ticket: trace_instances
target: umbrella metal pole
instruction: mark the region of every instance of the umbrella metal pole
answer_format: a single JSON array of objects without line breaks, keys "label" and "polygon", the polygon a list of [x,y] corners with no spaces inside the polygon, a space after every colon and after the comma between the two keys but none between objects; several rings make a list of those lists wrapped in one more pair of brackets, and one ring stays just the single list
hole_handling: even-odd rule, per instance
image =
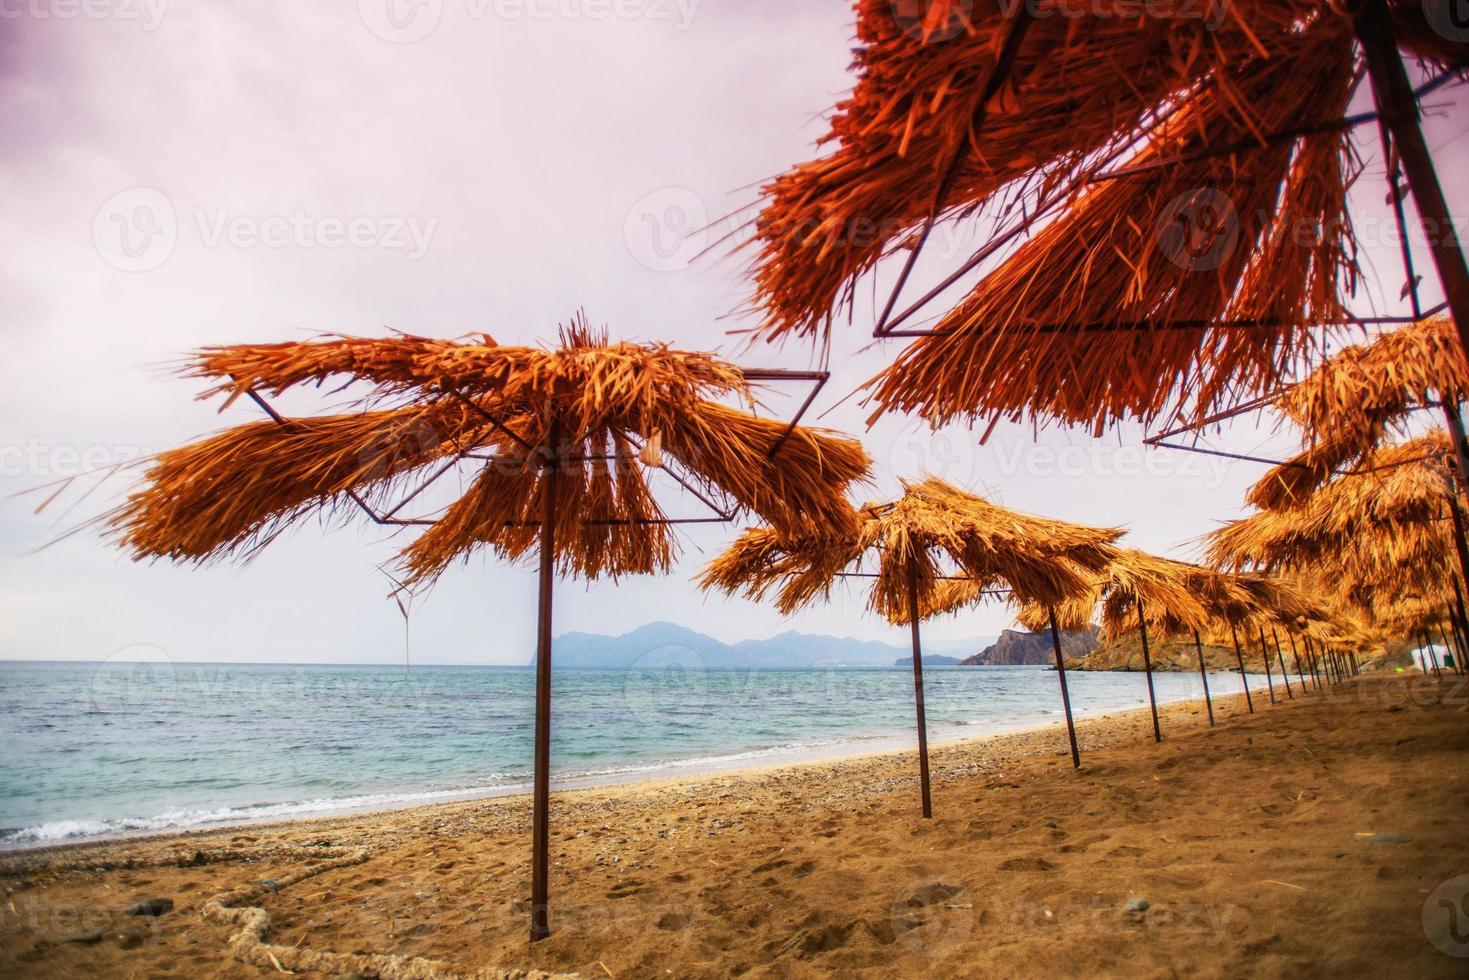
[{"label": "umbrella metal pole", "polygon": [[1199,631],[1194,629],[1194,634],[1201,678],[1210,727],[1214,727],[1215,722],[1208,682],[1204,655]]},{"label": "umbrella metal pole", "polygon": [[1294,696],[1289,682],[1288,673],[1288,669],[1284,661],[1281,647],[1278,641],[1278,634],[1274,626],[1272,626],[1272,637],[1277,654],[1278,662],[1282,674],[1282,678],[1288,695],[1288,699],[1293,700]]},{"label": "umbrella metal pole", "polygon": [[1154,687],[1146,623],[1144,618],[1143,603],[1140,597],[1137,601],[1138,620],[1142,645],[1142,652],[1152,720],[1155,737],[1155,742],[1161,742],[1161,734]]},{"label": "umbrella metal pole", "polygon": [[[1427,634],[1425,630],[1420,635],[1423,645],[1423,655],[1425,660],[1432,665],[1432,668],[1436,678],[1441,678],[1438,662]],[[1424,674],[1428,672],[1425,667]]]},{"label": "umbrella metal pole", "polygon": [[1469,665],[1466,665],[1465,657],[1469,652],[1469,645],[1465,642],[1462,624],[1455,611],[1451,608],[1450,613],[1451,634],[1455,643],[1455,649],[1458,654],[1458,663],[1459,673],[1463,674],[1469,671]]},{"label": "umbrella metal pole", "polygon": [[1439,625],[1439,632],[1447,652],[1454,656],[1454,672],[1458,674],[1459,658],[1454,647],[1450,642],[1446,631],[1441,622]]},{"label": "umbrella metal pole", "polygon": [[1287,629],[1287,635],[1289,644],[1292,650],[1293,658],[1297,671],[1299,682],[1304,695],[1307,689],[1304,678],[1304,673],[1299,652],[1294,640],[1292,632]]},{"label": "umbrella metal pole", "polygon": [[[1461,492],[1469,486],[1469,452],[1469,442],[1466,442],[1466,435],[1463,421],[1459,411],[1457,396],[1445,395],[1441,402],[1448,430],[1456,448],[1456,458],[1461,485]],[[1457,495],[1454,499],[1457,508]]]},{"label": "umbrella metal pole", "polygon": [[1460,575],[1456,579],[1451,573],[1450,578],[1454,580],[1456,599],[1461,618],[1467,618],[1465,626],[1469,626],[1469,618],[1465,617],[1465,601],[1459,585],[1459,579],[1469,583],[1469,542],[1466,542],[1466,531],[1463,510],[1457,499],[1451,496],[1449,507],[1455,548],[1460,566]]},{"label": "umbrella metal pole", "polygon": [[922,814],[923,818],[931,818],[930,774],[926,734],[926,726],[919,621],[919,608],[916,569],[910,564],[908,579],[908,592],[913,661],[913,668],[920,771]]},{"label": "umbrella metal pole", "polygon": [[1053,643],[1054,653],[1067,727],[1071,754],[1075,768],[1080,769],[1079,752],[1070,702],[1061,644],[1054,610],[1051,606],[1048,610]]},{"label": "umbrella metal pole", "polygon": [[1457,613],[1456,628],[1460,632],[1461,648],[1469,654],[1469,617],[1466,613],[1463,590],[1460,583],[1460,577],[1451,574],[1450,578],[1454,588]]},{"label": "umbrella metal pole", "polygon": [[1249,713],[1254,714],[1252,700],[1246,678],[1246,671],[1242,652],[1237,633],[1237,627],[1231,622],[1231,632],[1241,678],[1242,687],[1247,700],[1247,706]]},{"label": "umbrella metal pole", "polygon": [[[1466,624],[1463,606],[1463,595],[1457,576],[1450,576],[1455,589],[1457,610],[1450,608],[1450,617],[1458,643],[1462,658],[1465,654],[1469,654],[1469,624]],[[1469,670],[1469,664],[1461,664],[1461,673]]]},{"label": "umbrella metal pole", "polygon": [[531,940],[536,941],[549,936],[548,910],[549,872],[549,769],[550,753],[553,584],[555,563],[555,502],[559,464],[556,459],[557,427],[553,421],[543,476],[543,495],[540,534],[538,626],[536,672],[532,833],[533,841],[531,917]]},{"label": "umbrella metal pole", "polygon": [[1271,703],[1276,705],[1277,701],[1274,691],[1270,660],[1266,646],[1262,627],[1257,627],[1259,631],[1259,641],[1264,662],[1267,678],[1267,684]]},{"label": "umbrella metal pole", "polygon": [[[1399,51],[1386,0],[1365,0],[1354,14],[1353,25],[1366,60],[1378,110],[1391,135],[1412,194],[1439,278],[1459,335],[1461,356],[1469,356],[1469,270],[1419,122],[1418,107]],[[1464,446],[1456,446],[1461,472],[1465,471]]]}]

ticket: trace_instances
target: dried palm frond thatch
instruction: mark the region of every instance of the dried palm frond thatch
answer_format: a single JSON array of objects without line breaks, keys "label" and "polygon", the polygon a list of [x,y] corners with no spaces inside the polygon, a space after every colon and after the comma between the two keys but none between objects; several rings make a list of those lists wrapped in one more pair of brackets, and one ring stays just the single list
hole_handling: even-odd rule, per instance
[{"label": "dried palm frond thatch", "polygon": [[1446,558],[1450,546],[1448,512],[1452,474],[1449,461],[1451,448],[1441,429],[1423,437],[1383,449],[1367,457],[1361,471],[1334,478],[1303,498],[1291,498],[1289,506],[1259,511],[1205,535],[1209,563],[1216,566],[1243,569],[1303,571],[1324,563],[1360,577],[1371,577],[1374,568]]},{"label": "dried palm frond thatch", "polygon": [[[701,587],[762,600],[772,594],[784,614],[829,594],[837,579],[850,574],[871,576],[869,607],[892,623],[909,625],[912,635],[923,816],[931,816],[919,622],[925,617],[955,609],[954,582],[971,597],[1002,590],[1015,602],[1052,606],[1090,594],[1090,578],[1110,560],[1120,530],[1087,527],[1014,512],[932,476],[904,484],[904,493],[896,502],[862,506],[854,534],[835,529],[822,535],[791,536],[770,528],[749,528],[698,577]],[[1081,766],[1058,635],[1054,636],[1058,674],[1073,764]]]},{"label": "dried palm frond thatch", "polygon": [[1333,467],[1370,452],[1415,408],[1447,398],[1461,399],[1469,393],[1469,366],[1460,355],[1456,330],[1450,316],[1444,313],[1380,335],[1369,343],[1347,347],[1330,357],[1276,400],[1276,407],[1309,435],[1329,434],[1320,444],[1309,447],[1306,454]]},{"label": "dried palm frond thatch", "polygon": [[843,573],[870,570],[874,578],[869,600],[871,609],[894,623],[909,623],[909,579],[916,583],[920,611],[942,612],[954,608],[948,585],[958,579],[977,593],[1007,589],[1016,603],[1058,604],[1089,592],[1091,575],[1106,565],[1120,530],[1087,527],[1011,511],[932,476],[917,482],[904,482],[905,493],[894,503],[861,507],[855,533],[790,536],[769,528],[748,529],[699,576],[701,586],[760,600],[773,596],[778,609],[787,614],[827,595]]},{"label": "dried palm frond thatch", "polygon": [[[755,221],[754,304],[763,314],[758,337],[820,336],[855,298],[857,282],[883,259],[923,248],[931,220],[970,219],[999,245],[1028,233],[1036,235],[996,268],[987,263],[994,249],[944,259],[961,268],[944,282],[955,285],[967,269],[990,269],[966,300],[908,353],[903,370],[883,376],[876,397],[881,408],[913,410],[932,420],[1023,414],[1098,425],[1127,414],[1151,416],[1182,396],[1210,405],[1237,389],[1273,383],[1288,359],[1313,341],[1303,321],[1338,317],[1357,274],[1357,258],[1343,198],[1357,168],[1341,113],[1364,71],[1348,12],[1309,0],[1248,0],[1215,7],[1216,19],[1167,2],[1141,17],[1107,5],[1081,19],[953,0],[924,4],[857,0],[856,88],[834,111],[825,156],[794,167],[764,186],[764,207]],[[1469,46],[1433,29],[1418,3],[1389,0],[1382,11],[1403,53],[1440,68],[1463,62]],[[1175,221],[1203,231],[1220,202],[1228,204],[1228,255],[1199,259],[1185,233],[1181,263],[1159,255]],[[1208,327],[1241,317],[1259,325],[1233,333]]]},{"label": "dried palm frond thatch", "polygon": [[433,579],[452,562],[484,546],[511,560],[526,554],[535,543],[547,473],[554,467],[557,482],[557,565],[584,577],[666,570],[675,552],[674,530],[652,495],[646,462],[649,443],[678,465],[701,493],[724,494],[739,508],[794,534],[854,524],[844,490],[867,472],[868,458],[858,442],[821,430],[787,426],[712,400],[725,394],[749,401],[752,391],[739,368],[707,354],[676,351],[662,345],[613,344],[580,319],[564,329],[558,348],[498,347],[486,336],[470,342],[399,337],[214,348],[201,353],[185,368],[188,375],[219,379],[209,393],[273,392],[334,379],[367,381],[366,405],[407,398],[407,405],[322,418],[250,423],[156,457],[141,488],[106,521],[135,556],[201,561],[253,553],[309,512],[356,516],[352,497],[381,502],[432,467],[473,454],[482,466],[465,493],[403,552],[411,583]]},{"label": "dried palm frond thatch", "polygon": [[[1355,248],[1349,234],[1321,236],[1308,248],[1293,233],[1295,226],[1349,229],[1345,194],[1353,176],[1340,132],[1306,138],[1297,152],[1286,142],[1236,158],[1212,157],[1165,166],[1154,165],[1195,155],[1209,146],[1247,141],[1252,131],[1277,131],[1340,113],[1353,84],[1351,49],[1308,31],[1296,56],[1261,67],[1245,63],[1225,72],[1156,130],[1133,164],[1150,167],[1133,177],[1107,181],[1077,198],[1065,216],[1049,224],[980,281],[970,294],[880,376],[872,395],[881,410],[914,412],[935,424],[982,416],[1031,417],[1100,426],[1123,417],[1154,418],[1180,399],[1192,398],[1202,411],[1240,390],[1252,392],[1278,384],[1296,356],[1316,342],[1311,323],[1340,319],[1346,311],[1339,292],[1355,280]],[[1217,222],[1216,234],[1202,238],[1198,255],[1190,251],[1190,222]],[[1225,317],[1281,324],[1269,330],[1213,327]],[[1306,88],[1311,97],[1280,100],[1278,92]]]},{"label": "dried palm frond thatch", "polygon": [[[1094,590],[1089,599],[1091,606],[1077,601],[1057,608],[1057,618],[1062,628],[1077,629],[1091,621],[1094,606],[1100,606],[1101,639],[1114,640],[1139,628],[1138,604],[1142,606],[1142,619],[1150,630],[1161,636],[1199,632],[1212,634],[1233,624],[1245,624],[1263,612],[1253,596],[1242,588],[1234,577],[1199,565],[1156,556],[1134,549],[1119,549],[1105,568],[1094,580]],[[1022,610],[1019,621],[1028,628],[1036,630],[1047,623],[1047,611],[1031,605]]]},{"label": "dried palm frond thatch", "polygon": [[[1385,445],[1375,442],[1364,445],[1358,442],[1355,434],[1332,431],[1315,444],[1273,468],[1247,491],[1246,502],[1261,510],[1279,510],[1308,505],[1313,494],[1335,478],[1383,474],[1400,466],[1425,463],[1432,469],[1442,469],[1444,463],[1452,458],[1453,448],[1444,430],[1437,429],[1405,442]],[[1355,468],[1342,471],[1347,465]]]}]

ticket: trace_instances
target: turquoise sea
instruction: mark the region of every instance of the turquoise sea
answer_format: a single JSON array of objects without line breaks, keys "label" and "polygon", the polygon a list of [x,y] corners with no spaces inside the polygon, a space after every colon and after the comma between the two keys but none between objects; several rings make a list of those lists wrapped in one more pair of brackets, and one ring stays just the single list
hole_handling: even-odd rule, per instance
[{"label": "turquoise sea", "polygon": [[[523,791],[529,786],[533,706],[532,670],[527,667],[345,666],[157,663],[0,662],[0,731],[6,762],[0,769],[0,848],[26,847],[77,839],[397,806]],[[579,785],[913,746],[914,711],[911,669],[773,670],[704,670],[694,661],[649,669],[557,671],[553,686],[553,777],[562,785]],[[1055,672],[1035,667],[936,667],[925,670],[930,739],[940,741],[1059,721],[1061,708]],[[1095,714],[1147,704],[1141,673],[1068,673],[1076,713]],[[1198,674],[1156,674],[1160,701],[1202,697]],[[1221,694],[1241,690],[1237,674],[1210,674],[1210,689]]]}]

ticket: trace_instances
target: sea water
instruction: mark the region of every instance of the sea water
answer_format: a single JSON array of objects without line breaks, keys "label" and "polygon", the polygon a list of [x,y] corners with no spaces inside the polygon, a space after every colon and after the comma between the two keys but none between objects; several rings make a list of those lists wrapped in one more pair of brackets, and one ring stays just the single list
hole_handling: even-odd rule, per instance
[{"label": "sea water", "polygon": [[[534,693],[531,667],[184,664],[165,661],[152,663],[0,662],[0,848],[26,847],[78,839],[409,805],[525,791],[531,776]],[[653,669],[557,670],[553,679],[552,779],[559,785],[584,785],[908,747],[915,741],[912,669],[713,670],[677,661]],[[925,708],[932,742],[1058,722],[1062,712],[1056,673],[1039,667],[932,667],[925,670]],[[1075,714],[1091,715],[1146,705],[1145,677],[1137,673],[1068,672]],[[1196,672],[1155,674],[1159,701],[1200,698],[1203,688]],[[1212,693],[1239,692],[1238,674],[1210,674]]]}]

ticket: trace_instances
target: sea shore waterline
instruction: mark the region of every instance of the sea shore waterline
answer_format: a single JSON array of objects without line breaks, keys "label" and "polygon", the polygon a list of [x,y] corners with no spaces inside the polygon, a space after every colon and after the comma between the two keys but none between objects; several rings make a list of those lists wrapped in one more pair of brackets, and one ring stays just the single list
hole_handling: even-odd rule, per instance
[{"label": "sea shore waterline", "polygon": [[[3,735],[14,761],[0,776],[0,848],[32,847],[71,841],[393,808],[521,793],[529,788],[533,672],[512,667],[224,665],[141,661],[137,662],[0,664]],[[553,774],[561,788],[583,787],[900,750],[913,745],[913,695],[910,669],[753,670],[707,669],[694,658],[673,657],[647,669],[559,671],[555,679]],[[929,668],[926,696],[930,738],[940,743],[1047,725],[1062,717],[1055,673],[1037,667],[967,668]],[[1074,674],[1070,688],[1077,715],[1090,716],[1146,705],[1146,687],[1140,674]],[[1162,703],[1201,697],[1197,674],[1158,674],[1154,679]],[[1239,675],[1215,674],[1209,684],[1216,695],[1239,691]]]}]

